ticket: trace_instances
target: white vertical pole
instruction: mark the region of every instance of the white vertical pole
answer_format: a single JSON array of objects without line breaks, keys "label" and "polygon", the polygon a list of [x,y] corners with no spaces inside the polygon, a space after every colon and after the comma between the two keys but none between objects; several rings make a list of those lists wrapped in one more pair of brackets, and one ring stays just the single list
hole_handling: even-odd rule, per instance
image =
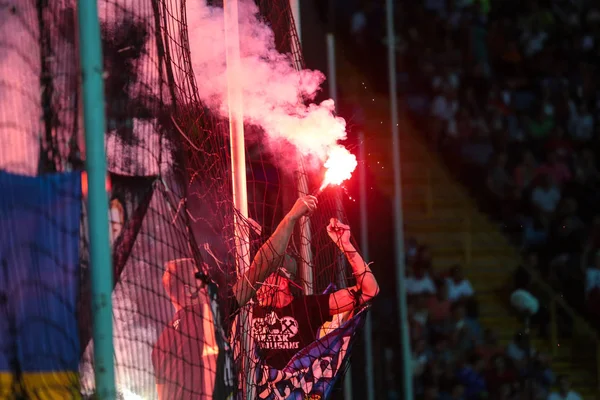
[{"label": "white vertical pole", "polygon": [[[360,245],[364,260],[369,260],[368,225],[367,204],[366,158],[365,141],[364,132],[359,132],[359,158],[361,161],[359,164],[359,176],[360,192],[359,196],[360,214],[361,238]],[[372,340],[372,317],[371,312],[368,312],[366,317],[364,338],[365,344],[365,361],[367,392],[366,400],[375,400],[374,370]]]},{"label": "white vertical pole", "polygon": [[413,391],[410,340],[408,328],[407,307],[405,280],[404,249],[402,202],[401,174],[398,106],[397,98],[396,65],[395,37],[393,0],[386,0],[386,15],[388,47],[388,63],[391,122],[394,181],[394,199],[393,208],[395,231],[396,271],[398,303],[400,340],[403,364],[403,381],[404,399],[413,399]]},{"label": "white vertical pole", "polygon": [[[311,229],[311,223],[309,217],[302,217],[299,224],[300,230],[300,252],[301,258],[300,273],[305,294],[310,295],[314,293],[313,258],[311,247],[312,236]],[[297,182],[297,187],[298,195],[302,196],[310,194],[307,177],[303,162],[300,160],[298,165]],[[289,0],[293,19],[291,22],[295,27],[299,42],[301,42],[300,7],[299,0]],[[296,42],[292,39],[292,54],[301,54],[301,50]],[[303,67],[297,60],[295,64],[296,69],[299,70]]]},{"label": "white vertical pole", "polygon": [[[249,230],[245,221],[248,217],[245,147],[244,136],[242,90],[241,83],[242,79],[239,40],[238,11],[238,0],[224,0],[224,15],[227,73],[229,117],[232,177],[234,206],[239,214],[234,215],[236,255],[236,264],[238,275],[243,277],[250,265]],[[247,400],[255,399],[254,365],[250,365],[250,359],[254,349],[252,338],[249,333],[251,324],[252,314],[252,307],[246,307],[241,311],[239,320],[241,340],[242,359],[245,378],[243,382],[243,391]]]},{"label": "white vertical pole", "polygon": [[[301,29],[301,13],[300,4],[299,0],[290,0],[290,6],[292,14],[293,21],[291,21],[295,26],[298,39],[299,43],[302,44]],[[295,42],[293,42],[292,46],[295,47]],[[291,49],[293,50],[300,51],[300,49]]]},{"label": "white vertical pole", "polygon": [[327,79],[329,83],[328,87],[331,99],[333,99],[337,107],[337,85],[335,49],[335,40],[334,36],[332,32],[328,32],[326,35],[327,55],[328,67]]}]

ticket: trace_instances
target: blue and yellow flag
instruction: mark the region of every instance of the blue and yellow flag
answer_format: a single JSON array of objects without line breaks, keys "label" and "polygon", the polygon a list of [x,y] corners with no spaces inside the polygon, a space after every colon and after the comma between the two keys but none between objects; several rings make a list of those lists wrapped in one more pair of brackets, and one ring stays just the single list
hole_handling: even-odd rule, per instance
[{"label": "blue and yellow flag", "polygon": [[79,173],[54,174],[38,177],[28,177],[0,172],[0,395],[0,399],[19,397],[43,399],[62,399],[79,397],[79,380],[77,375],[80,351],[76,306],[79,277],[79,239],[81,208],[81,182]]}]

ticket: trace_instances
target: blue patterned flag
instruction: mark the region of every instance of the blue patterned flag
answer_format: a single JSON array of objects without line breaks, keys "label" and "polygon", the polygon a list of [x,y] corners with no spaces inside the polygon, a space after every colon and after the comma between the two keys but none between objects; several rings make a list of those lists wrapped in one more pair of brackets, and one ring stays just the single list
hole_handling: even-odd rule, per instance
[{"label": "blue patterned flag", "polygon": [[361,325],[367,310],[365,309],[354,316],[340,326],[303,349],[293,357],[284,369],[280,371],[259,362],[256,373],[257,391],[257,398],[263,400],[287,399],[292,400],[324,400],[328,398],[343,369],[349,355],[351,342],[356,331]]}]

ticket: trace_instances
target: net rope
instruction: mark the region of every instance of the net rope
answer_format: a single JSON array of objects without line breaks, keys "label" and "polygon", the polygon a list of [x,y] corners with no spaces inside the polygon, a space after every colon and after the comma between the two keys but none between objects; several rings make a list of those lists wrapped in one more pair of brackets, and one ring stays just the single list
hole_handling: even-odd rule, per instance
[{"label": "net rope", "polygon": [[[234,216],[247,228],[251,261],[293,206],[299,194],[298,181],[305,179],[309,192],[319,187],[323,173],[285,140],[266,147],[269,140],[263,128],[252,121],[245,123],[248,200],[249,215],[245,218],[235,209],[232,195],[229,121],[203,94],[212,80],[203,80],[193,64],[198,12],[183,0],[99,0],[105,79],[107,133],[105,143],[108,161],[109,217],[115,279],[113,295],[115,356],[118,395],[126,399],[154,399],[162,389],[168,398],[223,398],[244,388],[248,372],[255,374],[252,380],[257,398],[276,398],[275,391],[292,393],[278,384],[316,387],[320,379],[309,367],[326,349],[310,350],[296,358],[309,366],[274,378],[269,368],[281,369],[281,365],[269,365],[267,351],[311,341],[291,340],[300,322],[254,300],[252,322],[236,328],[235,285],[241,278],[235,267],[241,255],[236,253]],[[77,263],[55,263],[68,277],[69,286],[76,294],[70,302],[51,310],[75,325],[75,333],[65,329],[61,337],[80,339],[69,352],[78,363],[55,363],[43,372],[31,366],[46,354],[31,355],[27,364],[22,353],[15,351],[29,326],[14,323],[1,341],[0,398],[9,392],[25,398],[65,398],[92,397],[95,392],[86,205],[87,185],[82,170],[86,151],[83,136],[75,1],[0,0],[0,137],[10,151],[0,151],[0,171],[7,176],[8,191],[17,194],[21,178],[31,178],[33,187],[46,188],[50,179],[71,178],[68,195],[58,190],[44,196],[70,206],[77,202],[76,216],[56,213],[51,232],[69,232],[59,237],[73,245]],[[335,190],[328,189],[320,196],[318,209],[310,216],[310,237],[304,237],[300,222],[296,226],[285,254],[269,253],[312,268],[313,282],[303,282],[298,274],[290,286],[297,309],[304,308],[308,335],[325,337],[331,330],[322,331],[322,317],[329,314],[326,297],[305,298],[301,289],[309,287],[315,295],[356,284],[367,272],[354,276],[326,229],[331,217],[346,220]],[[272,29],[274,48],[286,57],[287,63],[301,69],[304,64],[288,1],[260,0],[243,5],[242,11],[257,7],[259,21]],[[24,292],[13,267],[2,265],[8,285],[0,286],[0,300],[8,321],[27,320],[28,313],[16,318],[9,299],[22,292],[33,298],[45,288],[60,292],[66,289],[60,282],[43,282],[29,269],[32,291]],[[55,212],[38,208],[45,204],[15,203],[2,210],[1,229],[9,237],[19,238],[14,221],[23,212],[35,221]],[[25,236],[20,245],[30,247],[16,258],[3,249],[2,259],[26,265],[41,257]],[[320,341],[334,355],[348,350],[352,332],[337,341]],[[321,375],[342,376],[345,357],[331,361],[331,365],[322,365]],[[262,288],[263,298],[275,298],[279,289],[262,280],[252,286]],[[245,336],[253,337],[253,350],[241,354],[239,345]],[[223,4],[216,1],[203,6],[211,15],[221,13]],[[23,299],[32,318],[39,314],[39,304]],[[308,241],[311,259],[303,259],[302,243]],[[39,373],[46,374],[46,383],[31,378]],[[233,365],[222,355],[235,353]],[[39,335],[46,336],[49,326],[41,326]],[[60,260],[67,255],[56,251],[54,257]]]}]

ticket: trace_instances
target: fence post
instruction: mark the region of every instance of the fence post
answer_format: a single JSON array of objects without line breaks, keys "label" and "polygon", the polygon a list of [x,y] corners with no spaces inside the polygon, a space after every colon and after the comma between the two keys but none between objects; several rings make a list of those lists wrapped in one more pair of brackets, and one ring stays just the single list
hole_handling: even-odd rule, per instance
[{"label": "fence post", "polygon": [[105,119],[105,109],[102,52],[100,30],[96,0],[78,1],[79,48],[82,79],[83,109],[86,149],[86,165],[88,181],[88,209],[90,252],[90,266],[93,326],[94,354],[96,389],[96,399],[114,399],[116,395],[114,365],[112,305],[113,273],[109,238],[108,199],[106,188]]},{"label": "fence post", "polygon": [[557,303],[555,297],[553,296],[551,301],[550,308],[550,314],[551,334],[552,356],[556,357],[558,353],[558,345],[559,347],[558,338],[557,315]]}]

